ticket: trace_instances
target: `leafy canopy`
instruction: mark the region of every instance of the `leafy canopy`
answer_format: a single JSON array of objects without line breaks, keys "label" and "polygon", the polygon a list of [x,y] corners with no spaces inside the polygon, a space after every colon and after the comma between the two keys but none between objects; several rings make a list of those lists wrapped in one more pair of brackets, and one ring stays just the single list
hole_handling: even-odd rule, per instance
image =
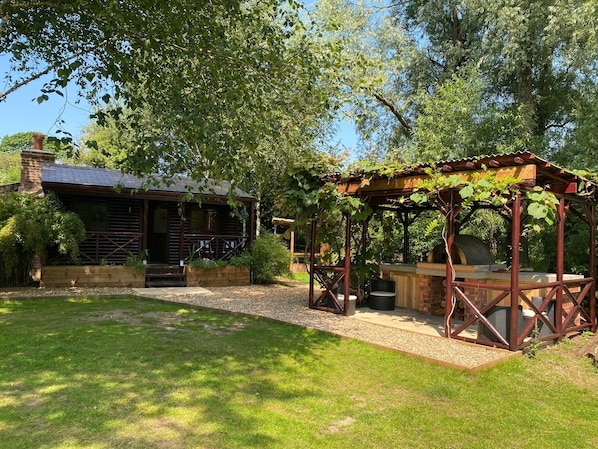
[{"label": "leafy canopy", "polygon": [[[81,92],[97,109],[96,117],[100,125],[113,116],[116,124],[132,132],[131,146],[118,163],[121,168],[135,174],[160,173],[166,176],[182,172],[201,179],[206,174],[238,183],[247,178],[248,169],[261,178],[272,171],[274,158],[286,165],[294,150],[300,153],[314,144],[333,105],[326,89],[332,50],[315,45],[308,37],[300,5],[294,1],[264,0],[199,2],[192,0],[175,0],[168,2],[133,0],[127,2],[94,0],[54,3],[42,2],[25,4],[11,0],[0,3],[0,47],[12,55],[12,66],[6,77],[14,89],[48,69],[56,75],[45,87],[38,100],[42,101],[52,94],[61,95],[69,82],[77,84]],[[126,120],[120,120],[122,110],[126,110]],[[11,88],[0,96],[10,94]]]},{"label": "leafy canopy", "polygon": [[330,0],[321,0],[318,4],[321,16],[329,25],[325,36],[339,47],[344,97],[350,116],[354,118],[363,139],[364,155],[371,158],[418,162],[483,154],[487,155],[526,149],[547,157],[555,155],[572,168],[593,167],[592,144],[597,112],[598,67],[596,63],[597,33],[594,19],[598,14],[598,4],[593,0],[570,2],[563,0],[520,1],[472,0],[461,2],[442,0],[410,0],[401,2]]},{"label": "leafy canopy", "polygon": [[13,153],[17,153],[25,149],[30,149],[32,146],[32,136],[35,134],[39,134],[38,132],[30,131],[28,132],[20,132],[10,135],[5,135],[0,141],[0,152]]}]

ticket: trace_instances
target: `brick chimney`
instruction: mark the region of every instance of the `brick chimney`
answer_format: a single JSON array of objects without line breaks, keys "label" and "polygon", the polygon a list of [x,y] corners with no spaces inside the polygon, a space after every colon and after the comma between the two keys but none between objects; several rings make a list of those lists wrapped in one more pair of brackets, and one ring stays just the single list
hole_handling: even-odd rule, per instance
[{"label": "brick chimney", "polygon": [[55,156],[52,152],[43,151],[43,140],[45,136],[42,134],[33,134],[33,148],[29,150],[23,150],[21,153],[21,176],[19,192],[29,194],[43,196],[44,194],[42,186],[42,163],[55,163]]}]

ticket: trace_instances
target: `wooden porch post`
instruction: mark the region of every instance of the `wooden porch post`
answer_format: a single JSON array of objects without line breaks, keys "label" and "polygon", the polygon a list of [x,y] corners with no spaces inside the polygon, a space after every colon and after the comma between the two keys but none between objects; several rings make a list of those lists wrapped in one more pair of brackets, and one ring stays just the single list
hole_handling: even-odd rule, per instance
[{"label": "wooden porch post", "polygon": [[508,341],[509,341],[509,349],[513,351],[517,350],[518,344],[518,317],[519,295],[520,242],[521,224],[521,193],[517,193],[512,208],[511,263],[510,308],[510,321]]},{"label": "wooden porch post", "polygon": [[294,261],[294,256],[295,250],[294,252],[295,246],[295,233],[291,229],[290,234],[290,241],[289,245],[290,251],[290,268],[292,269]]},{"label": "wooden porch post", "polygon": [[142,230],[142,250],[147,250],[148,246],[149,221],[149,200],[145,199],[143,202],[142,223],[141,222]]},{"label": "wooden porch post", "polygon": [[185,232],[184,226],[185,208],[186,202],[181,202],[180,212],[179,219],[179,261],[183,260],[185,259],[184,254],[184,230]]}]

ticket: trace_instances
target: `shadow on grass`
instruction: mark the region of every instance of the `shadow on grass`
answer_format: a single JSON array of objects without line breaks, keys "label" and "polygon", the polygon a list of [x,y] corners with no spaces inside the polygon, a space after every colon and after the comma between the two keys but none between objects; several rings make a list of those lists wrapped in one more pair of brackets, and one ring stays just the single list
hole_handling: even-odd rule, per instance
[{"label": "shadow on grass", "polygon": [[0,303],[0,430],[5,447],[168,447],[265,447],[280,444],[275,437],[282,427],[292,433],[294,423],[293,404],[297,399],[317,401],[323,390],[313,384],[321,349],[338,343],[337,337],[263,319],[202,310],[138,298],[58,299],[10,301]]}]

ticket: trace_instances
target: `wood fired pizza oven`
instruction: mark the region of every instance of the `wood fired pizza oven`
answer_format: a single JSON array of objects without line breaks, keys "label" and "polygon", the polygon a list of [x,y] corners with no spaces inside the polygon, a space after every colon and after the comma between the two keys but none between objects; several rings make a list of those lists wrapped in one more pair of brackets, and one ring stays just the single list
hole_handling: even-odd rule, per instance
[{"label": "wood fired pizza oven", "polygon": [[[453,264],[470,265],[490,265],[494,263],[494,258],[488,246],[480,239],[474,236],[466,235],[455,236],[452,254]],[[446,255],[445,244],[443,243],[432,249],[427,258],[427,262],[432,263],[446,263]]]}]

